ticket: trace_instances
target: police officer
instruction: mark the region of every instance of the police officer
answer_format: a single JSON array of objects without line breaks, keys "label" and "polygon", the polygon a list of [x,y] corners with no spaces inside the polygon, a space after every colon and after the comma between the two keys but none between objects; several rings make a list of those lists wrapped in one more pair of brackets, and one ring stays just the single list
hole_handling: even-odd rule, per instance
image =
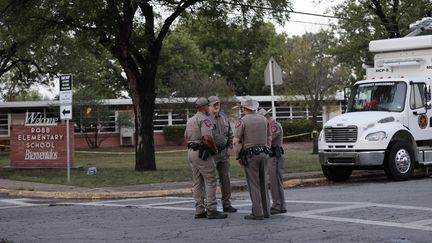
[{"label": "police officer", "polygon": [[283,182],[283,166],[284,162],[282,145],[283,143],[283,131],[282,127],[280,123],[272,119],[272,116],[270,116],[269,112],[264,109],[260,109],[259,114],[263,115],[267,120],[272,134],[271,147],[272,152],[271,155],[272,156],[268,161],[268,170],[270,189],[272,200],[272,204],[270,209],[270,213],[273,214],[286,213],[286,205],[284,193]]},{"label": "police officer", "polygon": [[[188,119],[184,136],[186,141],[188,142],[188,158],[191,164],[193,181],[193,191],[196,211],[195,212],[195,218],[222,219],[227,217],[227,215],[217,211],[216,190],[217,185],[215,165],[212,154],[218,154],[212,135],[213,124],[208,116],[209,110],[209,105],[207,98],[198,98],[195,103],[197,109],[197,113],[189,119]],[[206,205],[204,205],[204,193],[206,200]]]},{"label": "police officer", "polygon": [[216,96],[211,96],[207,99],[209,100],[210,113],[210,117],[213,123],[213,137],[219,153],[214,156],[214,159],[219,177],[219,181],[221,190],[222,197],[223,211],[226,212],[235,212],[238,210],[236,208],[232,207],[230,199],[231,197],[231,191],[230,176],[229,172],[230,166],[229,159],[228,148],[232,148],[232,131],[228,119],[224,113],[220,111],[220,99]]},{"label": "police officer", "polygon": [[271,136],[269,127],[265,118],[255,112],[259,105],[257,101],[249,98],[241,102],[241,105],[244,110],[245,115],[237,121],[235,128],[233,142],[234,146],[234,150],[238,155],[239,161],[244,167],[245,175],[252,203],[252,214],[244,217],[245,219],[256,220],[261,220],[270,216],[270,208],[268,188],[267,165],[269,150],[268,145],[270,144]]}]

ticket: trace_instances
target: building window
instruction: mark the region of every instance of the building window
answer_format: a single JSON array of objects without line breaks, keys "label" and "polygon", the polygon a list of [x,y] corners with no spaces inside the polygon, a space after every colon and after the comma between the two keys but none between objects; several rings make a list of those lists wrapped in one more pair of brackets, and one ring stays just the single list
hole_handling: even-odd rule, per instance
[{"label": "building window", "polygon": [[9,136],[9,114],[7,113],[0,113],[0,136]]}]

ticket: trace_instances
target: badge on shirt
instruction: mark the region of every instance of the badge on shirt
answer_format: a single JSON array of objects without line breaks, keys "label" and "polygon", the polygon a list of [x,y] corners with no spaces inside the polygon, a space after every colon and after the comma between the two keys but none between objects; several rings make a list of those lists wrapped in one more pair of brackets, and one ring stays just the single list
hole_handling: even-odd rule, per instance
[{"label": "badge on shirt", "polygon": [[238,120],[236,123],[235,128],[239,128],[242,124],[242,120]]},{"label": "badge on shirt", "polygon": [[271,128],[271,132],[274,133],[278,132],[278,127],[275,125],[274,124]]},{"label": "badge on shirt", "polygon": [[212,122],[208,119],[207,119],[203,121],[206,126],[210,128],[211,126],[212,128]]}]

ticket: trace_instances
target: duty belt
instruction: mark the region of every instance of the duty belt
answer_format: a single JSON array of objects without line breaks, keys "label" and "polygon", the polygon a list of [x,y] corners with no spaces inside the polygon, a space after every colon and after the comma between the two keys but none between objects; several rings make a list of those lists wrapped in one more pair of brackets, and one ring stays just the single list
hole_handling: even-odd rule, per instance
[{"label": "duty belt", "polygon": [[249,158],[253,156],[254,155],[259,155],[261,153],[269,154],[270,152],[270,148],[266,146],[254,146],[256,147],[251,147],[247,149],[245,149],[243,153],[245,153]]},{"label": "duty belt", "polygon": [[187,148],[190,149],[195,150],[193,151],[199,150],[200,146],[200,144],[192,142],[190,142],[189,144],[188,142]]}]

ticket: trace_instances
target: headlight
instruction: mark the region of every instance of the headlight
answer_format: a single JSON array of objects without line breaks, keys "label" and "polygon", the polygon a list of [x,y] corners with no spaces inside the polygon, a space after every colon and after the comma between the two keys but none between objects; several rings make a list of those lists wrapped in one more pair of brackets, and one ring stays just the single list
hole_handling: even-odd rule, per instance
[{"label": "headlight", "polygon": [[383,140],[387,138],[387,134],[385,132],[381,131],[377,132],[368,134],[365,138],[365,140],[370,141],[376,141]]}]

